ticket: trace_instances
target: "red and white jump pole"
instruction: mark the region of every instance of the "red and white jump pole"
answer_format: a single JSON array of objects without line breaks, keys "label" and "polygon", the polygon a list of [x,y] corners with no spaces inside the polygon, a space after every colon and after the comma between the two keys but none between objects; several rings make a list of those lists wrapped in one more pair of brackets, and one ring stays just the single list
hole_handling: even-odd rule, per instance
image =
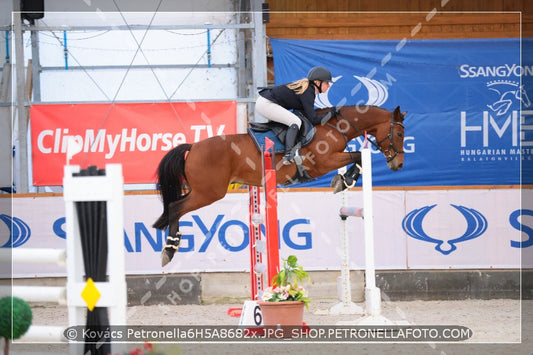
[{"label": "red and white jump pole", "polygon": [[272,287],[272,279],[279,271],[279,245],[278,224],[277,205],[278,207],[277,193],[276,172],[274,148],[274,143],[269,139],[265,137],[264,168],[264,181],[265,203],[265,217],[266,235],[267,257],[267,269],[268,285]]},{"label": "red and white jump pole", "polygon": [[[265,286],[265,276],[267,286],[272,286],[272,279],[279,271],[279,239],[278,230],[276,169],[275,164],[274,143],[269,139],[265,137],[265,145],[263,153],[263,164],[264,208],[264,219],[261,214],[260,199],[260,187],[254,186],[249,186],[250,202],[250,250],[251,272],[251,301],[246,301],[241,314],[240,325],[253,325],[257,326],[262,324],[262,317],[256,317],[260,313],[260,309],[256,302],[261,299]],[[262,238],[261,227],[262,222],[265,226],[265,239]]]},{"label": "red and white jump pole", "polygon": [[[256,300],[261,297],[264,289],[264,283],[263,276],[266,272],[267,282],[268,286],[272,286],[272,279],[279,271],[279,244],[278,227],[277,204],[277,188],[275,163],[273,147],[274,143],[269,139],[265,137],[265,148],[263,154],[263,182],[265,198],[264,215],[264,219],[261,215],[260,202],[260,188],[256,186],[250,186],[250,244],[251,266],[251,277],[252,285],[251,296],[252,300]],[[265,235],[266,243],[261,237],[261,228],[260,224],[265,222]]]}]

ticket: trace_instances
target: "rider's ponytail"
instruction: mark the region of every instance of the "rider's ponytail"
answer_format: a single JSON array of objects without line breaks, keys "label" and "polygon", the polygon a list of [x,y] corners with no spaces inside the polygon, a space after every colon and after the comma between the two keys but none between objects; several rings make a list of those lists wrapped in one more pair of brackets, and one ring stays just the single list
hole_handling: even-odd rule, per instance
[{"label": "rider's ponytail", "polygon": [[292,90],[293,90],[299,95],[306,91],[309,86],[309,81],[307,78],[303,78],[299,80],[288,84],[287,83],[287,87]]}]

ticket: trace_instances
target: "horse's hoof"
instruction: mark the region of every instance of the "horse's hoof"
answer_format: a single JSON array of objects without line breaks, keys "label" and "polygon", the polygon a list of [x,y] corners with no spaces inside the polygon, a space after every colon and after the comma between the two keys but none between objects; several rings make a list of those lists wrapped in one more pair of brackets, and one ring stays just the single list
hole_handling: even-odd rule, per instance
[{"label": "horse's hoof", "polygon": [[341,176],[340,174],[336,174],[331,181],[330,186],[331,188],[335,187],[335,185],[338,180]]},{"label": "horse's hoof", "polygon": [[174,255],[175,251],[171,249],[165,248],[164,248],[162,252],[162,267],[166,266],[172,259]]},{"label": "horse's hoof", "polygon": [[335,194],[344,190],[345,188],[343,181],[343,176],[339,174],[335,175],[331,182],[330,188],[331,187],[334,189],[333,192]]}]

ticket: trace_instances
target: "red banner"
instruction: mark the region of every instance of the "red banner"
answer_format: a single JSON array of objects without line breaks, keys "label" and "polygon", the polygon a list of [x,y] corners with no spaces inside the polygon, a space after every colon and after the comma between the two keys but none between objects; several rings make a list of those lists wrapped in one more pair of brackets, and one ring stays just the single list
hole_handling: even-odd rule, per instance
[{"label": "red banner", "polygon": [[166,152],[179,144],[196,142],[217,135],[236,133],[236,101],[220,101],[215,102],[165,103],[70,104],[32,105],[31,110],[31,125],[33,164],[33,184],[37,186],[62,185],[63,167],[66,163],[67,141],[74,140],[82,151],[72,157],[70,164],[79,165],[83,168],[92,165],[102,168],[109,163],[122,163],[125,183],[155,183],[157,165]]}]

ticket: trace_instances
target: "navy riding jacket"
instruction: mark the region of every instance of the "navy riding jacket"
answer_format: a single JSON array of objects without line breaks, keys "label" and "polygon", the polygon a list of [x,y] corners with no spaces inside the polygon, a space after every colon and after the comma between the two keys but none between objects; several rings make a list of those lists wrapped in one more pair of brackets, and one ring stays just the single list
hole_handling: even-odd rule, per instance
[{"label": "navy riding jacket", "polygon": [[310,85],[302,94],[298,94],[293,90],[292,90],[285,85],[276,86],[262,89],[259,93],[262,97],[279,105],[288,110],[297,110],[302,111],[312,124],[315,125],[320,124],[322,119],[328,114],[327,112],[322,115],[317,115],[314,108],[315,94],[314,86]]}]

